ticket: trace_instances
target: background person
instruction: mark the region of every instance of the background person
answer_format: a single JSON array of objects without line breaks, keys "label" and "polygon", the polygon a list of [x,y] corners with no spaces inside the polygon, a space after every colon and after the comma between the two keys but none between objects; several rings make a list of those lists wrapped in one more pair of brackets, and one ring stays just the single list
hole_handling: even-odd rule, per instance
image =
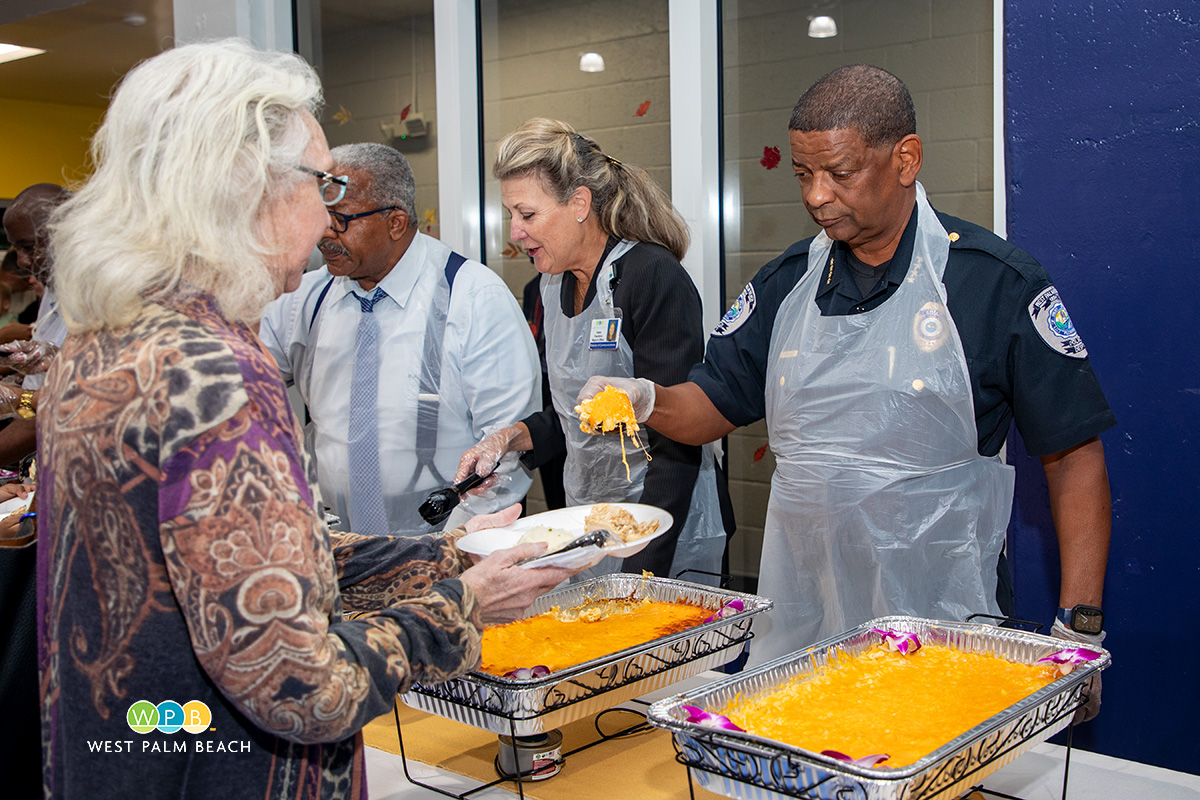
[{"label": "background person", "polygon": [[[417,535],[434,530],[417,511],[430,492],[448,486],[462,451],[477,443],[488,431],[537,409],[540,398],[540,373],[537,354],[518,305],[502,280],[486,266],[453,253],[449,247],[417,230],[413,173],[403,154],[382,144],[362,143],[334,148],[335,173],[350,178],[345,195],[334,206],[320,245],[327,266],[304,275],[299,289],[281,297],[265,311],[259,333],[289,383],[294,383],[307,406],[322,498],[349,529],[359,533]],[[521,500],[532,482],[513,460],[506,477],[489,495],[457,508],[445,524],[452,527],[470,516],[467,508],[488,513]]]},{"label": "background person", "polygon": [[[856,64],[825,75],[799,99],[790,122],[791,157],[806,208],[824,232],[795,244],[759,272],[710,337],[704,363],[692,370],[689,382],[670,387],[624,380],[640,420],[684,441],[708,442],[765,416],[776,466],[766,520],[759,591],[776,602],[752,649],[752,662],[777,657],[886,613],[959,620],[973,613],[1011,613],[1011,592],[999,603],[996,572],[1013,501],[1013,470],[996,456],[1014,420],[1030,453],[1042,455],[1061,554],[1060,606],[1101,606],[1111,522],[1111,502],[1100,433],[1116,424],[1078,336],[1045,270],[1031,256],[976,225],[933,211],[916,179],[923,160],[911,97],[901,80],[879,68]],[[1054,634],[1099,645],[1102,637],[1055,622]],[[597,377],[580,396],[589,398],[607,381]]]},{"label": "background person", "polygon": [[[502,203],[511,215],[511,239],[532,257],[541,279],[546,355],[554,409],[532,414],[490,436],[462,455],[456,481],[474,472],[484,475],[508,451],[531,451],[525,462],[534,467],[565,451],[564,486],[568,506],[598,502],[637,502],[664,508],[675,518],[672,530],[623,563],[624,572],[649,570],[660,576],[673,576],[686,568],[720,572],[727,531],[721,500],[727,488],[710,449],[681,444],[653,429],[646,431],[650,461],[634,450],[627,455],[632,478],[627,477],[618,436],[582,433],[574,408],[578,392],[592,374],[644,377],[657,382],[679,382],[703,355],[700,297],[680,261],[689,246],[686,228],[663,191],[645,173],[604,154],[596,142],[557,120],[533,119],[500,141],[493,173],[501,182]],[[612,570],[616,562],[607,559],[598,569]],[[606,340],[611,328],[615,341]]]},{"label": "background person", "polygon": [[31,411],[37,406],[32,396],[44,384],[44,371],[52,360],[67,331],[58,309],[55,291],[50,285],[53,278],[53,260],[48,243],[47,225],[51,213],[71,196],[69,190],[55,184],[41,183],[24,188],[4,213],[3,225],[16,257],[16,269],[19,275],[25,276],[40,299],[36,321],[30,328],[17,322],[7,328],[14,329],[27,328],[29,337],[0,342],[0,365],[22,373],[21,391],[13,393],[8,386],[0,386],[0,405],[15,413],[24,401],[23,411],[0,430],[0,466],[14,465],[34,453],[36,446],[36,426]]},{"label": "background person", "polygon": [[26,312],[38,302],[39,297],[32,276],[17,267],[17,252],[10,248],[5,254],[0,266],[0,281],[6,285],[11,294],[11,301],[8,311],[0,317],[0,341],[24,338],[28,338],[32,331],[27,327],[24,336],[9,336],[9,326],[15,323],[23,323],[27,326],[37,319],[35,309],[30,317]]},{"label": "background person", "polygon": [[[91,147],[96,172],[51,221],[61,307],[73,328],[48,375],[39,422],[39,650],[44,782],[47,798],[129,798],[160,786],[181,797],[365,798],[362,725],[387,710],[413,681],[440,682],[478,665],[482,625],[514,618],[538,595],[573,574],[569,570],[513,568],[514,559],[543,551],[535,545],[500,552],[472,567],[453,545],[462,531],[413,539],[329,533],[317,508],[320,497],[278,369],[254,332],[267,301],[298,286],[310,253],[329,225],[326,206],[340,191],[323,133],[313,114],[321,98],[316,72],[293,54],[257,52],[239,39],[174,48],[138,66],[120,84]],[[188,740],[237,749],[231,755],[147,750],[194,734],[154,732],[132,738],[125,717],[131,702],[202,701],[212,711],[209,729]],[[130,753],[92,753],[89,741],[138,739]],[[342,607],[362,614],[344,620]],[[516,518],[514,506],[498,522]]]}]

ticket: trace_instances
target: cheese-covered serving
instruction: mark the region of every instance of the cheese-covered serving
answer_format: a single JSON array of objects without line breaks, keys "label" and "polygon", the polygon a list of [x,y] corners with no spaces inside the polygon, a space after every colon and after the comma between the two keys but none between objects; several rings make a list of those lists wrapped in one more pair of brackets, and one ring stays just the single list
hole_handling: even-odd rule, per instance
[{"label": "cheese-covered serving", "polygon": [[482,638],[482,671],[501,676],[521,668],[543,665],[554,671],[573,666],[698,625],[715,614],[712,610],[682,602],[653,601],[647,598],[639,600],[627,599],[594,600],[566,610],[555,608],[548,612],[511,623],[485,628]]},{"label": "cheese-covered serving", "polygon": [[718,712],[747,732],[818,753],[831,750],[857,759],[875,753],[889,756],[879,767],[900,767],[908,765],[1052,682],[1058,675],[1053,665],[1014,663],[990,654],[969,653],[929,644],[906,656],[880,645],[858,655],[838,654],[824,668],[800,675],[764,693],[748,698],[738,697]]},{"label": "cheese-covered serving", "polygon": [[[640,427],[626,392],[610,385],[590,399],[583,401],[574,408],[579,417],[581,430],[586,433],[606,433],[619,430],[621,437],[622,460],[627,472],[627,480],[631,480],[624,442],[624,437],[627,432],[637,448],[645,450],[636,433]],[[647,460],[651,459],[647,451]]]}]

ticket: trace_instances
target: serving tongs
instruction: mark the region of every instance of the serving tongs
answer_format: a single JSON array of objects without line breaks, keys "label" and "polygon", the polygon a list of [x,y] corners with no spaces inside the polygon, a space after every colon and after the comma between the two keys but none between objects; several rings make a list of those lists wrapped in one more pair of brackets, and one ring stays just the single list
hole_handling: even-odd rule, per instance
[{"label": "serving tongs", "polygon": [[600,550],[613,546],[618,546],[625,543],[611,531],[603,528],[595,528],[573,540],[555,551],[525,558],[515,562],[515,565],[535,564],[540,561],[553,557],[565,552],[586,547],[594,547]]},{"label": "serving tongs", "polygon": [[452,486],[432,492],[417,510],[425,522],[431,525],[439,525],[449,517],[454,508],[459,505],[462,495],[483,483],[492,473],[483,476],[473,473],[464,480]]}]

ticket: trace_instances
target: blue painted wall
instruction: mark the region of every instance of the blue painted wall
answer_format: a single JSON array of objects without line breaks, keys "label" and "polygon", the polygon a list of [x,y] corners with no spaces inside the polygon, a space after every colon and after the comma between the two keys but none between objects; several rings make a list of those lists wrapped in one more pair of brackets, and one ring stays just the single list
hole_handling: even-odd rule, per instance
[{"label": "blue painted wall", "polygon": [[[1103,677],[1103,705],[1099,719],[1077,729],[1075,744],[1090,750],[1200,774],[1200,673],[1200,378],[1200,61],[1200,3],[1057,2],[1050,0],[1007,0],[1005,28],[1006,147],[1009,239],[1035,255],[1048,268],[1083,339],[1120,426],[1103,437],[1114,498],[1114,531],[1104,601],[1113,665]],[[1020,617],[1045,620],[1057,603],[1058,566],[1044,483],[1037,460],[1028,458],[1014,436],[1010,456],[1020,471],[1011,536]]]}]

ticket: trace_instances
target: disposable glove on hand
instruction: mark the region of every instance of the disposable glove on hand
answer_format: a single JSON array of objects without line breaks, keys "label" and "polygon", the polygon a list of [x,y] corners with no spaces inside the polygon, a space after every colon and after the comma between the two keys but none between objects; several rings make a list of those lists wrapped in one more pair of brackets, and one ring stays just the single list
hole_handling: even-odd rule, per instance
[{"label": "disposable glove on hand", "polygon": [[19,386],[14,386],[8,383],[0,382],[0,419],[12,418],[16,415],[23,389]]},{"label": "disposable glove on hand", "polygon": [[[1101,673],[1096,672],[1084,690],[1088,697],[1086,703],[1077,710],[1072,721],[1072,726],[1090,720],[1097,716],[1101,702]],[[1069,628],[1061,620],[1056,619],[1051,630],[1052,637],[1061,639],[1099,650],[1106,635],[1106,631],[1096,634],[1080,633]]]},{"label": "disposable glove on hand", "polygon": [[48,342],[33,340],[23,340],[0,344],[0,366],[8,367],[23,375],[30,375],[44,372],[48,369],[60,348]]},{"label": "disposable glove on hand", "polygon": [[640,423],[644,423],[652,415],[655,404],[655,385],[652,381],[642,378],[625,378],[593,376],[587,382],[578,395],[577,402],[589,400],[604,390],[607,385],[626,393],[632,406],[636,420]]},{"label": "disposable glove on hand", "polygon": [[[495,471],[501,460],[510,451],[512,443],[521,433],[521,428],[516,425],[510,425],[488,435],[462,455],[458,469],[453,482],[458,483],[472,474],[487,475]],[[496,482],[496,476],[492,476],[471,493],[480,492]]]}]

